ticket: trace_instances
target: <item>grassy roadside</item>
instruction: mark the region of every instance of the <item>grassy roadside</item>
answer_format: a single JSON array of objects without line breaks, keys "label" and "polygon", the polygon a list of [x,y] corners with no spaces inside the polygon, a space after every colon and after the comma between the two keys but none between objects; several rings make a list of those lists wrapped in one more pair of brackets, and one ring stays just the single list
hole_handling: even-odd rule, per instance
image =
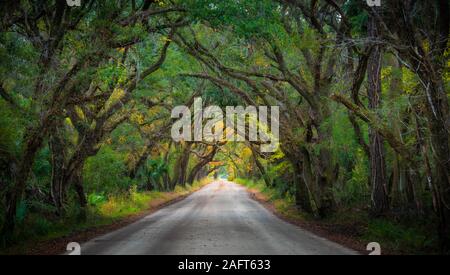
[{"label": "grassy roadside", "polygon": [[159,192],[155,191],[147,192],[138,192],[134,189],[130,190],[129,194],[112,196],[103,201],[99,201],[91,200],[86,213],[86,218],[81,223],[77,213],[67,213],[66,217],[57,219],[49,217],[44,218],[30,214],[23,224],[19,228],[16,239],[18,240],[14,246],[0,250],[0,255],[17,254],[58,254],[63,252],[67,243],[74,241],[81,242],[127,225],[151,213],[156,210],[173,202],[179,201],[188,195],[200,189],[213,181],[207,178],[185,187],[177,186],[173,192]]},{"label": "grassy roadside", "polygon": [[318,220],[297,210],[295,206],[294,198],[280,194],[275,188],[269,188],[261,181],[255,181],[244,179],[236,179],[235,182],[246,187],[249,191],[254,199],[258,200],[278,216],[290,222],[298,225],[312,232],[348,247],[366,254],[366,245],[371,242],[378,242],[381,246],[382,250],[382,254],[438,254],[437,241],[434,235],[435,230],[432,224],[415,220],[405,221],[401,221],[389,218],[370,218],[366,211],[357,208],[347,209],[342,209],[330,217],[322,220]]}]

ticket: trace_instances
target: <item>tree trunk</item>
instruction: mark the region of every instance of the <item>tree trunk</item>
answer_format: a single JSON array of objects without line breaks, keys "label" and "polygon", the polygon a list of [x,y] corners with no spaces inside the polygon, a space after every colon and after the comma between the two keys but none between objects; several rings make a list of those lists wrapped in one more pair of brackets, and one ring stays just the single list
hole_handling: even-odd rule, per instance
[{"label": "tree trunk", "polygon": [[258,158],[258,155],[253,146],[254,145],[250,145],[250,150],[251,148],[253,158],[256,165],[267,187],[273,186],[270,179],[266,172],[266,171],[263,165]]},{"label": "tree trunk", "polygon": [[61,137],[58,132],[57,132],[59,128],[55,127],[54,132],[50,137],[49,141],[49,145],[51,153],[52,174],[51,177],[51,197],[55,207],[58,215],[62,214],[64,203],[63,185],[65,174],[65,163],[66,161],[65,156],[65,152],[64,143]]},{"label": "tree trunk", "polygon": [[301,163],[296,162],[292,162],[292,163],[294,170],[295,197],[296,206],[301,210],[309,214],[313,214],[313,210],[312,208],[310,194],[303,176],[302,165]]},{"label": "tree trunk", "polygon": [[196,164],[189,175],[187,182],[192,185],[199,171],[206,165],[213,160],[217,152],[218,148],[219,147],[214,147],[212,151],[204,158],[200,160],[200,162]]},{"label": "tree trunk", "polygon": [[[48,125],[41,123],[38,127],[32,128],[28,130],[25,136],[26,144],[21,162],[19,165],[12,189],[7,192],[6,207],[4,223],[2,230],[2,235],[7,242],[12,236],[15,227],[17,206],[22,199],[26,186],[27,181],[34,162],[37,154],[43,143],[44,137],[47,133]],[[45,123],[50,121],[44,118]]]},{"label": "tree trunk", "polygon": [[190,142],[185,144],[183,150],[176,163],[175,169],[175,173],[171,186],[172,191],[176,186],[177,185],[185,186],[186,180],[187,167],[189,162],[190,152],[192,145]]},{"label": "tree trunk", "polygon": [[149,141],[145,146],[143,151],[138,160],[135,164],[130,170],[129,172],[129,176],[131,179],[135,179],[140,168],[145,164],[147,160],[150,155],[152,148],[154,145],[154,141]]},{"label": "tree trunk", "polygon": [[[375,215],[380,215],[384,213],[389,209],[385,156],[384,140],[380,133],[371,127],[369,130],[370,152],[370,169],[372,192],[372,213]],[[382,52],[379,45],[374,45],[368,61],[368,92],[369,108],[377,112],[381,105],[381,74]],[[369,17],[368,30],[369,39],[376,41],[379,37],[377,22],[375,16],[371,14]]]},{"label": "tree trunk", "polygon": [[318,213],[320,217],[324,218],[328,216],[335,211],[335,204],[332,187],[334,183],[338,176],[338,173],[335,168],[332,164],[332,157],[330,151],[323,147],[320,151],[319,162],[318,173],[317,177],[318,185],[320,192],[320,204],[318,207]]},{"label": "tree trunk", "polygon": [[87,201],[86,196],[84,190],[83,184],[82,169],[79,169],[73,177],[73,184],[76,192],[78,196],[78,200],[80,208],[80,211],[78,217],[78,221],[82,222],[86,221],[87,217],[86,209],[87,205]]},{"label": "tree trunk", "polygon": [[[396,105],[403,93],[402,90],[403,86],[402,83],[402,65],[394,55],[389,55],[389,62],[392,68],[390,87],[389,86],[388,96],[389,122],[392,128],[393,134],[397,136],[399,140],[403,140],[399,119],[404,122],[401,116],[402,112],[397,111]],[[401,183],[401,170],[407,168],[401,161],[401,156],[393,150],[392,171],[389,183],[390,183],[389,189],[390,202],[391,206],[396,207],[401,206],[400,181]]]},{"label": "tree trunk", "polygon": [[437,201],[437,212],[439,219],[439,234],[441,245],[444,251],[450,251],[450,158],[449,135],[449,125],[450,118],[448,108],[448,100],[442,83],[432,85],[430,80],[430,87],[428,93],[430,97],[431,104],[427,104],[428,108],[428,121],[430,125],[432,152],[435,168],[435,181],[438,200]]},{"label": "tree trunk", "polygon": [[87,206],[87,201],[86,196],[84,191],[83,182],[82,169],[79,169],[73,177],[72,176],[73,185],[78,196],[78,201],[80,206],[83,208]]}]

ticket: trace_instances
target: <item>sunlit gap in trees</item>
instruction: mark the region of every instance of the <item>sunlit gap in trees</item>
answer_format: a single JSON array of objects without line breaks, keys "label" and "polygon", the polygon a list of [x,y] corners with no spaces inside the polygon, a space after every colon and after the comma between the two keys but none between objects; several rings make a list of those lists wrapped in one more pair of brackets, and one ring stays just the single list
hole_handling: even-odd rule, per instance
[{"label": "sunlit gap in trees", "polygon": [[[222,109],[218,106],[208,106],[203,111],[203,102],[202,98],[196,98],[194,102],[194,115],[192,119],[190,108],[186,106],[177,106],[172,111],[172,118],[179,118],[173,125],[171,135],[174,141],[194,141],[198,142],[202,141],[211,142],[232,141],[245,142],[243,141],[257,142],[261,142],[261,152],[275,152],[279,146],[279,106],[248,106],[245,108],[242,106],[226,106],[225,123]],[[268,112],[270,109],[270,133],[268,125]],[[194,125],[192,133],[192,120]],[[248,127],[248,140],[246,130]]]}]

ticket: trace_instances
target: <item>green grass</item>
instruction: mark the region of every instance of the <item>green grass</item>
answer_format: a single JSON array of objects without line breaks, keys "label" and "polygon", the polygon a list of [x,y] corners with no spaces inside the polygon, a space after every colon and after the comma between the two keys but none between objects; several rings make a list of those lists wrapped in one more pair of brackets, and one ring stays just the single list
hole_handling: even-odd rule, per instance
[{"label": "green grass", "polygon": [[368,222],[367,230],[362,238],[368,242],[375,241],[379,243],[383,247],[395,253],[404,254],[431,254],[438,253],[438,244],[434,228],[428,228],[424,225],[418,224],[403,223],[384,219],[373,219]]},{"label": "green grass", "polygon": [[289,218],[298,219],[304,219],[306,215],[296,210],[294,197],[286,194],[281,194],[277,189],[268,187],[266,185],[262,180],[258,181],[247,179],[237,178],[235,182],[246,187],[251,190],[255,190],[263,195],[265,200],[271,203],[275,208],[277,212]]},{"label": "green grass", "polygon": [[269,199],[275,199],[278,197],[275,189],[267,187],[263,181],[254,181],[254,180],[238,178],[239,179],[235,179],[235,182],[246,187],[250,189],[255,189],[263,193],[269,197]]}]

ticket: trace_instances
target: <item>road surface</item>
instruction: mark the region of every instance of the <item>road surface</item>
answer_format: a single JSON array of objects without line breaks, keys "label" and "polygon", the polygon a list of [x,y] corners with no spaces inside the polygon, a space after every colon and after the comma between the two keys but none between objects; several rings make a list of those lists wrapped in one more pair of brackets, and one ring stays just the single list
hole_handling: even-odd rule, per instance
[{"label": "road surface", "polygon": [[206,186],[200,190],[181,201],[164,208],[126,227],[94,239],[81,245],[81,254],[102,254],[113,255],[117,254],[146,255],[178,255],[182,254],[191,255],[268,255],[339,254],[356,254],[356,252],[320,237],[314,235],[296,226],[281,220],[257,202],[251,199],[244,188],[236,184],[225,181],[218,181]]}]

